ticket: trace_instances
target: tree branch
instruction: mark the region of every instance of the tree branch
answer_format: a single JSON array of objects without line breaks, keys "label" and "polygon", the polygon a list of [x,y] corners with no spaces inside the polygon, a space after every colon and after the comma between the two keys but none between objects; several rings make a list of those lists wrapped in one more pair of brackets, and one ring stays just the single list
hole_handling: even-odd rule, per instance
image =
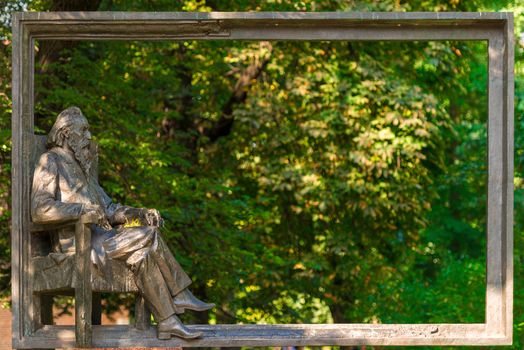
[{"label": "tree branch", "polygon": [[219,138],[230,134],[234,121],[233,113],[234,105],[244,103],[247,98],[247,91],[251,84],[256,81],[267,65],[271,57],[272,45],[270,42],[260,42],[260,51],[254,58],[252,63],[241,73],[239,78],[235,85],[233,92],[229,99],[223,107],[220,119],[214,123],[209,127],[197,127],[201,134],[208,137],[213,142]]}]

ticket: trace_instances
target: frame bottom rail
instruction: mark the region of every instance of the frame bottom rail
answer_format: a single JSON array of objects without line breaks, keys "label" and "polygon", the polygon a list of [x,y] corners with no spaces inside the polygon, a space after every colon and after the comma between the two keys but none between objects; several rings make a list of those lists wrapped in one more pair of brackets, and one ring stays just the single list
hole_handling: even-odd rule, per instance
[{"label": "frame bottom rail", "polygon": [[[186,340],[174,337],[169,340],[159,340],[156,336],[156,328],[141,331],[132,326],[93,326],[93,347],[104,348],[129,347],[230,347],[253,346],[316,346],[339,345],[343,346],[356,345],[469,345],[509,345],[512,341],[502,334],[488,334],[486,324],[325,324],[229,325],[221,325],[189,325],[189,329],[203,331],[203,337],[195,340]],[[45,326],[32,335],[26,337],[17,344],[13,344],[15,348],[75,348],[75,333],[74,326]]]}]

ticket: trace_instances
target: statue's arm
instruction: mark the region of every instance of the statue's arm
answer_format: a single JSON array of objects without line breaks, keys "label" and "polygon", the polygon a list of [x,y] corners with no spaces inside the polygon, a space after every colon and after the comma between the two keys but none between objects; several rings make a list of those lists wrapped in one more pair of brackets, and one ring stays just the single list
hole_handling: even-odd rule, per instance
[{"label": "statue's arm", "polygon": [[69,221],[77,219],[83,214],[84,209],[84,205],[80,203],[65,203],[57,200],[56,195],[58,188],[58,181],[59,177],[58,168],[58,162],[55,155],[47,152],[42,155],[35,169],[33,180],[32,188],[31,209],[32,221],[36,223],[57,223]]},{"label": "statue's arm", "polygon": [[107,216],[111,225],[121,225],[137,220],[143,225],[158,226],[163,226],[163,220],[157,210],[155,209],[138,208],[127,206],[112,202],[111,198],[103,190],[99,185],[100,196],[104,202],[105,210]]},{"label": "statue's arm", "polygon": [[143,210],[142,208],[136,208],[120,205],[113,211],[111,216],[109,216],[109,220],[112,225],[119,225],[131,222],[135,220],[141,220],[141,214]]},{"label": "statue's arm", "polygon": [[123,205],[118,203],[114,203],[111,198],[107,195],[100,185],[98,185],[99,198],[101,198],[104,206],[104,210],[110,223],[112,226],[125,224],[132,221],[136,219],[140,220],[142,211],[145,209],[141,208],[136,208],[128,206]]}]

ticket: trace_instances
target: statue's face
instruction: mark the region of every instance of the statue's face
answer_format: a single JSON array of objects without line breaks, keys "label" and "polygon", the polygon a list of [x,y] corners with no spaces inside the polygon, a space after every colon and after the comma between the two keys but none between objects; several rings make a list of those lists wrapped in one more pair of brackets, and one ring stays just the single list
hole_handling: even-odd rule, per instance
[{"label": "statue's face", "polygon": [[89,124],[85,118],[79,118],[75,123],[70,126],[69,131],[68,137],[68,141],[70,145],[74,145],[80,148],[80,149],[84,149],[90,146],[91,134],[89,130]]},{"label": "statue's face", "polygon": [[69,127],[67,135],[67,142],[70,148],[73,152],[76,159],[79,163],[83,170],[85,174],[89,174],[94,155],[91,151],[91,135],[89,131],[89,126],[86,119],[83,117],[76,119],[74,123]]}]

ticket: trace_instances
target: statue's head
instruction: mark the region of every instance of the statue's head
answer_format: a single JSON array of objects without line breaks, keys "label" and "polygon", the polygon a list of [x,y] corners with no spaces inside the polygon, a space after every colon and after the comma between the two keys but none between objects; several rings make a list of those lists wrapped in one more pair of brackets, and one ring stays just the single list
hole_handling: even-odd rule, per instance
[{"label": "statue's head", "polygon": [[76,159],[80,164],[85,173],[88,174],[91,166],[93,155],[91,152],[91,135],[89,131],[89,125],[87,120],[78,107],[69,107],[59,114],[51,130],[48,135],[47,142],[48,148],[57,147],[69,149],[73,152]]},{"label": "statue's head", "polygon": [[88,130],[84,138],[90,141],[90,135],[88,129],[89,125],[86,119],[78,107],[69,107],[59,114],[51,130],[48,135],[47,142],[48,147],[62,147],[67,144],[67,143],[71,137],[78,139],[78,136],[82,136],[82,129]]}]

